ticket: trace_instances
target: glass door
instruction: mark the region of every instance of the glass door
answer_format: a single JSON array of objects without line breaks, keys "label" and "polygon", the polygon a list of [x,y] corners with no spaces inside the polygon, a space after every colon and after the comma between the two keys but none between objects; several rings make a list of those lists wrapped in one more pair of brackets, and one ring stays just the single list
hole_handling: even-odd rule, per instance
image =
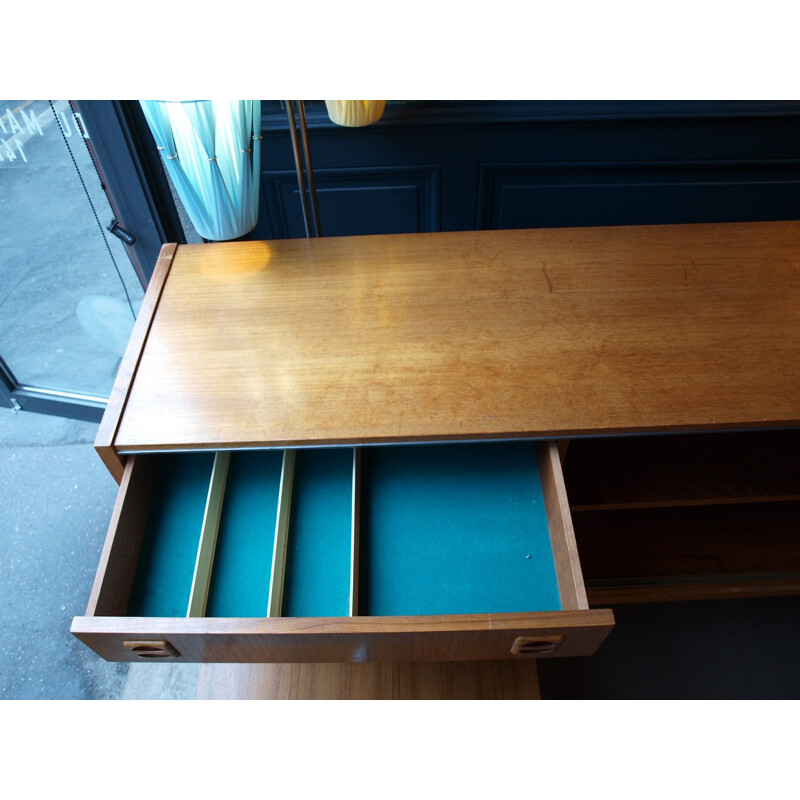
[{"label": "glass door", "polygon": [[134,237],[114,226],[115,215],[92,156],[90,133],[83,116],[70,101],[0,100],[0,399],[12,407],[50,412],[87,419],[100,419],[144,295],[143,279],[135,268],[123,239]]}]

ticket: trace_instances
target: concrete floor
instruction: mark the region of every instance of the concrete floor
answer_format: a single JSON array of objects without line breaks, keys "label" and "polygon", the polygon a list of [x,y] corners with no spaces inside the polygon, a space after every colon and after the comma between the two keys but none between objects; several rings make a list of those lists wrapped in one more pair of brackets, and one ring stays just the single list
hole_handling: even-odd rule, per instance
[{"label": "concrete floor", "polygon": [[168,664],[108,664],[69,633],[72,617],[84,614],[118,488],[93,449],[96,424],[37,414],[0,409],[0,600],[0,699],[194,699],[198,674],[198,665]]}]

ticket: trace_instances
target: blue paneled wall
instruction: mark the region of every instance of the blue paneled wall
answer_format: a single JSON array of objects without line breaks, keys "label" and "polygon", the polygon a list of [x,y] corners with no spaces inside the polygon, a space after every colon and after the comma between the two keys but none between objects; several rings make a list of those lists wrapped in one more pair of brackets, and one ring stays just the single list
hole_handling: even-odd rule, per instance
[{"label": "blue paneled wall", "polygon": [[[388,105],[382,121],[364,128],[341,128],[328,120],[323,101],[307,101],[310,144],[325,236],[474,229],[792,219],[800,216],[800,101],[718,101],[410,102]],[[302,237],[304,230],[286,115],[278,101],[264,101],[261,214],[258,227],[248,238]]]}]

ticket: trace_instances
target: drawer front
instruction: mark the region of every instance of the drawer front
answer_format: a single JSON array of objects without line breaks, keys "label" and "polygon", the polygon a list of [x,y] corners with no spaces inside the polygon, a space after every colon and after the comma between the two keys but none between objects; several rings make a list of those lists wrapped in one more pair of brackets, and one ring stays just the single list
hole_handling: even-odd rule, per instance
[{"label": "drawer front", "polygon": [[253,451],[132,456],[128,461],[86,616],[74,619],[72,632],[106,659],[254,662],[332,662],[491,659],[592,654],[613,625],[612,612],[588,609],[556,445],[511,442],[288,451]]},{"label": "drawer front", "polygon": [[192,662],[271,663],[401,661],[445,661],[590,655],[596,650],[613,626],[613,614],[607,610],[585,610],[573,612],[396,617],[221,619],[203,619],[92,617],[76,618],[73,629],[78,638],[108,661],[178,660]]}]

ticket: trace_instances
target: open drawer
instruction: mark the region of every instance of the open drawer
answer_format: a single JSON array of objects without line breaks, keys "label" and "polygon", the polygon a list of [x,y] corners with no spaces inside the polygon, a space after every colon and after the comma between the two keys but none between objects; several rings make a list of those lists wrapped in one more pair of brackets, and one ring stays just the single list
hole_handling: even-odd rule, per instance
[{"label": "open drawer", "polygon": [[73,620],[72,633],[103,657],[110,661],[173,660],[196,662],[327,662],[469,660],[592,654],[613,626],[613,612],[588,608],[556,444],[519,441],[475,444],[407,445],[296,450],[255,450],[150,454],[129,456],[86,615]]}]

